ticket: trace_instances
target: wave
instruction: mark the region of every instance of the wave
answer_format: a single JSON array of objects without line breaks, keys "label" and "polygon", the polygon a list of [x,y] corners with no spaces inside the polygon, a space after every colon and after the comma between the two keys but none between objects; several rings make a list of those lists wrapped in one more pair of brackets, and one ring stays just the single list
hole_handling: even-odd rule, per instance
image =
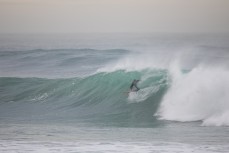
[{"label": "wave", "polygon": [[[188,71],[181,71],[177,65],[170,67],[169,71],[165,70],[153,70],[147,69],[140,71],[131,71],[119,70],[112,72],[101,72],[96,74],[81,78],[50,79],[34,78],[14,78],[4,77],[0,78],[0,97],[1,101],[0,114],[1,118],[11,118],[54,119],[60,119],[67,120],[78,119],[86,121],[97,121],[108,122],[132,125],[147,124],[156,124],[156,119],[185,122],[198,121],[202,121],[202,126],[229,126],[229,93],[228,95],[229,87],[229,71],[221,67],[210,67],[200,66]],[[140,79],[139,86],[142,89],[138,92],[128,94],[129,86],[133,79]]]},{"label": "wave", "polygon": [[[167,71],[163,70],[149,70],[148,69],[141,71],[135,71],[127,72],[122,70],[106,73],[98,73],[86,77],[80,78],[51,79],[33,78],[14,78],[4,77],[0,78],[1,96],[1,112],[0,110],[1,117],[12,118],[17,117],[39,119],[52,118],[77,119],[92,120],[97,119],[112,122],[124,122],[130,124],[131,121],[136,124],[140,121],[150,123],[150,121],[154,120],[153,115],[156,111],[159,104],[160,100],[166,91],[167,87]],[[135,93],[128,95],[128,90],[132,80],[137,78],[141,80],[138,85],[141,89],[139,93]]]},{"label": "wave", "polygon": [[[118,49],[110,50],[75,49],[71,50],[39,50],[20,52],[0,52],[1,65],[0,92],[0,114],[1,118],[8,118],[57,119],[72,120],[70,119],[94,120],[101,120],[104,122],[116,122],[128,124],[139,124],[143,122],[150,124],[156,123],[157,119],[185,122],[196,121],[201,121],[203,126],[229,126],[229,83],[229,79],[228,63],[217,58],[217,64],[213,64],[205,61],[202,63],[193,57],[191,60],[187,61],[189,54],[183,55],[178,52],[177,54],[166,52],[159,53],[155,52],[130,52]],[[141,89],[138,93],[128,93],[129,87],[133,79],[140,79],[139,85]],[[38,64],[40,60],[44,60],[43,65]],[[10,74],[8,74],[8,68],[10,68]],[[46,79],[41,77],[49,76]],[[210,59],[206,55],[205,59]]]}]

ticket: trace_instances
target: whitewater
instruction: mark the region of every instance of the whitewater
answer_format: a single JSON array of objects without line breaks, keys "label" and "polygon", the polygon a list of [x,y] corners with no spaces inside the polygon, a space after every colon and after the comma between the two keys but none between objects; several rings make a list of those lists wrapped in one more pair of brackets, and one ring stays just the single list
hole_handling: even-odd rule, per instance
[{"label": "whitewater", "polygon": [[[182,34],[29,34],[25,35],[19,34],[2,34],[0,40],[0,152],[105,152],[155,152],[164,153],[187,152],[208,153],[229,151],[229,128],[229,52],[229,35],[204,34],[200,35]],[[139,79],[140,91],[128,93],[130,84],[135,79]]]}]

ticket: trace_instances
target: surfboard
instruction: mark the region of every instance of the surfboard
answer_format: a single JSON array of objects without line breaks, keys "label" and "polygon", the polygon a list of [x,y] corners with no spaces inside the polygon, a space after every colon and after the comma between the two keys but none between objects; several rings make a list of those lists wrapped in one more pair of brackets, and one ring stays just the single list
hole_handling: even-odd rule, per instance
[{"label": "surfboard", "polygon": [[141,89],[137,90],[134,90],[130,91],[132,90],[124,92],[126,94],[132,93],[136,93]]}]

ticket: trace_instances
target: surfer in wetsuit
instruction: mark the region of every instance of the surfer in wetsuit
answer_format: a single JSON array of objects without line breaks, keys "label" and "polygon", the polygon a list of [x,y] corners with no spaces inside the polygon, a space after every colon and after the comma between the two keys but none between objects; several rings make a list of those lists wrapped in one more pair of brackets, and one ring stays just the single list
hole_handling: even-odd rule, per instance
[{"label": "surfer in wetsuit", "polygon": [[137,87],[137,83],[141,80],[137,80],[135,78],[131,84],[130,89],[130,91],[137,91],[141,89]]}]

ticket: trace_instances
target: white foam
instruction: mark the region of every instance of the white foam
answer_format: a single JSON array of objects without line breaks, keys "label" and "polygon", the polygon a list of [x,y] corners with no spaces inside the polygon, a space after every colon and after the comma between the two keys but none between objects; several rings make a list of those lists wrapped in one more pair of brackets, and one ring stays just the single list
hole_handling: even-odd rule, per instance
[{"label": "white foam", "polygon": [[156,115],[159,115],[161,119],[180,121],[184,122],[187,121],[203,121],[203,125],[207,126],[210,125],[216,126],[220,126],[224,125],[229,126],[229,71],[222,67],[213,67],[199,66],[195,68],[190,72],[186,74],[182,74],[177,63],[175,65],[171,67],[170,72],[172,77],[172,81],[171,86],[167,93],[164,97],[159,109]]},{"label": "white foam", "polygon": [[[82,142],[84,141],[76,142],[68,142],[62,141],[64,142],[46,141],[6,141],[0,140],[0,149],[1,153],[14,153],[18,152],[29,153],[64,153],[68,152],[71,153],[75,152],[82,153],[94,152],[107,153],[115,153],[113,152],[122,153],[149,153],[153,152],[162,153],[178,153],[176,152],[183,153],[214,153],[222,150],[222,146],[215,147],[209,146],[197,146],[179,143],[161,142],[105,142]],[[225,146],[226,150],[229,147]]]}]

